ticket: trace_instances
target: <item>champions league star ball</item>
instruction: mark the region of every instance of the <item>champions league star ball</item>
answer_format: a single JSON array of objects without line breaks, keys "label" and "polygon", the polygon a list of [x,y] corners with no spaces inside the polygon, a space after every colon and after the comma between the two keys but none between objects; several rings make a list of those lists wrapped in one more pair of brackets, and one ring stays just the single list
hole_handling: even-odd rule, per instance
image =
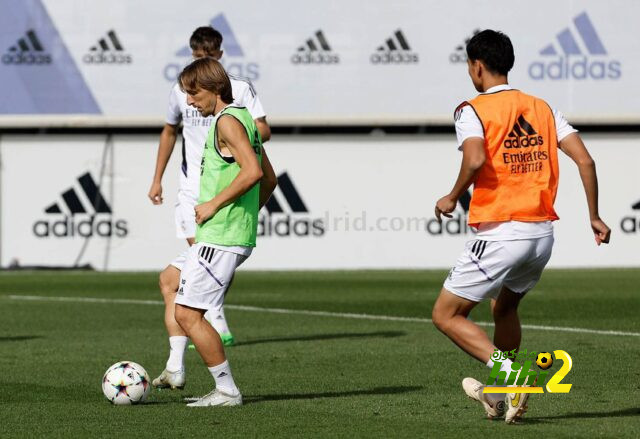
[{"label": "champions league star ball", "polygon": [[127,405],[136,404],[144,402],[150,392],[151,388],[149,377],[144,368],[135,362],[127,361],[124,361],[113,364],[105,373],[102,380],[102,389],[105,396],[110,402],[116,405]]},{"label": "champions league star ball", "polygon": [[550,353],[544,352],[542,352],[538,354],[536,359],[536,363],[541,369],[545,370],[549,368],[553,363],[553,359]]}]

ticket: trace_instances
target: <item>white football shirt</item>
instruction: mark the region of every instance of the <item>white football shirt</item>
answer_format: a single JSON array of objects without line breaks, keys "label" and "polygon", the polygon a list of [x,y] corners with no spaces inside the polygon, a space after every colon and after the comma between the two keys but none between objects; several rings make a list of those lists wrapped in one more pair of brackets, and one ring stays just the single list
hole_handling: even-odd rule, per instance
[{"label": "white football shirt", "polygon": [[[524,239],[532,239],[553,235],[553,225],[551,221],[533,222],[507,221],[509,222],[500,222],[482,223],[478,225],[477,234],[478,238],[489,241],[498,241]],[[467,139],[473,137],[484,138],[484,131],[481,122],[473,109],[467,105],[456,116],[455,127],[459,150],[463,149],[461,144]],[[552,108],[555,121],[557,139],[558,143],[571,133],[578,132],[568,122],[562,113]],[[513,89],[507,83],[489,88],[485,93],[491,93]]]},{"label": "white football shirt", "polygon": [[[182,159],[179,191],[184,195],[196,201],[199,194],[200,168],[204,145],[214,116],[203,117],[197,109],[187,104],[187,97],[176,82],[171,91],[166,119],[166,123],[177,126],[182,120],[183,124],[182,141]],[[240,107],[246,107],[254,119],[265,117],[265,112],[254,88],[250,81],[245,78],[229,75],[234,100],[233,104]]]}]

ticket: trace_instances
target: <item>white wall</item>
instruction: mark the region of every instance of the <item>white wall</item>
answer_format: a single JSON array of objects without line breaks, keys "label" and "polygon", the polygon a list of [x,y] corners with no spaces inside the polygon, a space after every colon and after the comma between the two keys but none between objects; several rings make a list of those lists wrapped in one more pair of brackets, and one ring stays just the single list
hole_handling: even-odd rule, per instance
[{"label": "white wall", "polygon": [[[268,144],[268,151],[282,182],[275,195],[284,213],[261,212],[264,236],[259,238],[258,247],[245,266],[250,269],[448,268],[453,265],[466,240],[472,237],[464,225],[464,210],[459,206],[453,221],[448,221],[442,234],[432,219],[434,202],[448,191],[456,178],[460,157],[453,136],[387,136],[280,136]],[[7,266],[15,259],[22,265],[73,265],[85,244],[86,249],[79,263],[89,263],[101,270],[156,270],[165,266],[186,245],[175,237],[173,214],[180,152],[175,153],[165,177],[165,205],[153,207],[146,196],[152,177],[157,141],[156,135],[114,136],[105,154],[105,136],[49,136],[7,135],[0,137],[1,181],[0,265]],[[640,135],[588,135],[583,136],[597,163],[600,180],[601,215],[613,230],[611,246],[596,247],[590,231],[585,199],[576,167],[562,155],[560,188],[556,205],[561,220],[556,223],[556,244],[550,266],[563,267],[640,266],[640,211],[631,207],[640,201]],[[77,179],[89,171],[94,181],[99,182],[105,156],[101,191],[112,212],[96,214],[93,229],[88,221],[95,210]],[[71,214],[61,194],[72,188],[86,213]],[[93,234],[89,240],[71,231],[71,222],[85,235]],[[57,203],[62,213],[45,213],[45,209]],[[285,173],[296,190],[287,187]],[[304,206],[295,203],[296,192]]]}]

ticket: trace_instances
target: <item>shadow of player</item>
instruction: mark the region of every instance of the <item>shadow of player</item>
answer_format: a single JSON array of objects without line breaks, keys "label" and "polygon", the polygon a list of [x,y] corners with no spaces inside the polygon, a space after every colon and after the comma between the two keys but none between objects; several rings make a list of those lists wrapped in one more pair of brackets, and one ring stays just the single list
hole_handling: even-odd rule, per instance
[{"label": "shadow of player", "polygon": [[381,332],[359,333],[345,333],[323,334],[319,334],[304,336],[276,337],[243,341],[235,344],[234,347],[244,346],[267,343],[276,343],[300,341],[309,341],[332,340],[340,339],[363,338],[385,338],[400,337],[406,335],[406,332],[402,331],[383,331]]}]

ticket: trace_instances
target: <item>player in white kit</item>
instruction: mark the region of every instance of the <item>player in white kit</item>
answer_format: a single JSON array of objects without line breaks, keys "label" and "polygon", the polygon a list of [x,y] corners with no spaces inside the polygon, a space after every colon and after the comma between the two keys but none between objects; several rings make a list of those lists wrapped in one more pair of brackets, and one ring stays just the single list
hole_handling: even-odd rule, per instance
[{"label": "player in white kit", "polygon": [[[183,122],[182,143],[182,160],[180,174],[180,183],[175,213],[177,237],[186,239],[190,247],[194,242],[196,222],[194,210],[199,193],[201,161],[205,142],[213,117],[203,117],[197,109],[187,104],[187,97],[176,82],[170,93],[166,122],[160,137],[154,178],[148,195],[153,204],[160,205],[163,201],[161,180],[176,142],[179,122]],[[165,304],[165,324],[169,336],[170,354],[164,371],[152,382],[155,387],[183,388],[185,383],[184,362],[184,353],[188,343],[188,338],[175,319],[175,307],[174,303],[179,284],[180,274],[184,264],[188,250],[185,250],[165,268],[159,277],[159,285]],[[271,134],[262,105],[249,79],[229,75],[232,87],[234,105],[247,108],[255,122],[263,142],[269,140]],[[218,31],[209,26],[196,28],[189,40],[193,58],[197,59],[207,56],[220,59],[223,53],[221,46],[223,37]],[[228,327],[223,308],[209,309],[206,317],[220,335],[225,346],[234,344],[234,339]]]}]

